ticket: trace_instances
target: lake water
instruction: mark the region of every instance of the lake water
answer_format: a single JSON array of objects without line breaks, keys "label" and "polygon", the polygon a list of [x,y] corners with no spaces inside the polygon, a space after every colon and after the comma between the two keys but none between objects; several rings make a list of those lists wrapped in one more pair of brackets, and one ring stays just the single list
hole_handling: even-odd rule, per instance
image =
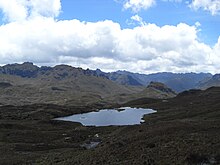
[{"label": "lake water", "polygon": [[54,120],[59,120],[76,122],[80,122],[82,125],[87,126],[106,126],[115,125],[119,126],[126,125],[135,125],[140,124],[145,121],[142,119],[145,114],[149,114],[157,112],[155,110],[149,109],[138,108],[122,107],[124,108],[114,109],[104,109],[99,111],[73,115],[65,117],[57,118]]}]

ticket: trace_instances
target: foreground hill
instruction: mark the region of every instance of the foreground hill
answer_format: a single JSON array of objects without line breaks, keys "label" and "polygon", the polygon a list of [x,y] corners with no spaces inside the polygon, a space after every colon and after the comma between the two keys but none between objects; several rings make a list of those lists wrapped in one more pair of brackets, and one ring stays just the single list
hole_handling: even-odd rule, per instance
[{"label": "foreground hill", "polygon": [[[146,164],[153,165],[174,164],[199,165],[203,164],[216,165],[220,165],[220,140],[219,136],[220,132],[220,88],[210,88],[204,91],[198,90],[192,90],[181,93],[176,98],[166,99],[155,99],[143,98],[131,101],[120,106],[129,106],[153,108],[158,112],[144,117],[145,123],[140,125],[128,126],[90,127],[85,127],[77,123],[51,120],[58,116],[62,116],[90,111],[96,109],[96,105],[84,106],[70,106],[46,105],[38,104],[22,106],[0,106],[0,164],[55,164],[60,165],[77,164],[81,165],[94,164]],[[101,142],[98,146],[92,149],[87,149],[82,146],[85,144],[90,144],[91,140]]]}]

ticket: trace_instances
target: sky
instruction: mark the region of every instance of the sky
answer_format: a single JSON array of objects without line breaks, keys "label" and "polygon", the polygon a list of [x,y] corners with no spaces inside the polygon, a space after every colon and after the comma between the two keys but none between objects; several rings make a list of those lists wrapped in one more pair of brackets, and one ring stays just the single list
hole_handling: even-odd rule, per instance
[{"label": "sky", "polygon": [[170,72],[182,73],[189,72],[201,72],[220,73],[220,0],[109,0],[4,0],[0,0],[0,65],[15,63],[20,63],[28,61],[40,66],[52,66],[60,64],[65,64],[83,68],[96,69],[98,68],[104,71],[108,71],[124,70],[141,73]]}]

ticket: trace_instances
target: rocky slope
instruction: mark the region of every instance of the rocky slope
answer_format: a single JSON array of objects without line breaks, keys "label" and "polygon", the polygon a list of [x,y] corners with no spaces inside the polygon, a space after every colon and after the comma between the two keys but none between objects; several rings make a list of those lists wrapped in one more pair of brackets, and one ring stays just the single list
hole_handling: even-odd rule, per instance
[{"label": "rocky slope", "polygon": [[[176,96],[176,93],[170,88],[164,84],[159,82],[150,82],[150,84],[141,92],[139,93],[143,96],[142,97],[146,96],[144,97],[148,96],[148,98],[171,98]],[[148,95],[148,94],[152,94],[153,95]],[[150,91],[152,92],[149,92]]]}]

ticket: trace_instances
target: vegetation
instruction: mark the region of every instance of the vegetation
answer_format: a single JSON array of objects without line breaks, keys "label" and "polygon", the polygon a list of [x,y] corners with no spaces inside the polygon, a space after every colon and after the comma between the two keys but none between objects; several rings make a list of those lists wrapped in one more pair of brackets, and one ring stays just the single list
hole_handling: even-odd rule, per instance
[{"label": "vegetation", "polygon": [[[50,69],[44,68],[42,72],[37,71],[36,76],[24,75],[16,75],[11,71],[0,75],[0,155],[0,164],[6,165],[17,164],[110,164],[146,164],[150,165],[165,164],[187,164],[191,165],[206,164],[216,165],[220,163],[220,140],[219,136],[220,132],[220,87],[212,87],[205,90],[191,90],[180,93],[178,95],[165,85],[157,82],[152,82],[146,87],[123,86],[115,83],[104,77],[96,75],[88,70],[84,70],[61,65]],[[123,107],[125,106],[151,108],[157,110],[157,113],[144,116],[145,121],[142,125],[124,126],[92,127],[87,127],[83,126],[79,123],[59,121],[53,120],[54,118],[64,116],[92,111],[104,108],[110,108]],[[87,147],[94,142],[98,142],[95,147]],[[28,63],[27,66],[33,66]]]}]

